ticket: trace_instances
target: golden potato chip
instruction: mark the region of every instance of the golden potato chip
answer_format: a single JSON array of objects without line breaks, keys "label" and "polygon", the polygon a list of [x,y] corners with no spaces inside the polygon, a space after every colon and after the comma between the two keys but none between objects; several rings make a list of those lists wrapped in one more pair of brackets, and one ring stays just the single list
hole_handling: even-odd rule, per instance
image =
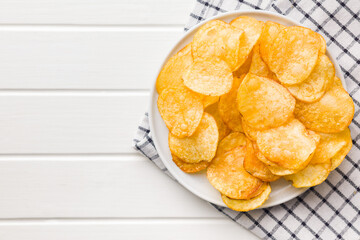
[{"label": "golden potato chip", "polygon": [[270,21],[267,21],[264,26],[263,29],[262,33],[259,40],[259,47],[261,57],[268,65],[269,52],[270,54],[269,50],[274,41],[281,30],[285,28],[286,27],[278,23]]},{"label": "golden potato chip", "polygon": [[347,140],[347,144],[331,158],[331,171],[338,167],[342,162],[345,158],[346,156],[350,151],[352,147],[352,141],[351,136],[348,136]]},{"label": "golden potato chip", "polygon": [[218,20],[213,20],[205,24],[198,30],[194,36],[192,44],[192,52],[194,59],[200,58],[205,59],[209,59],[218,58],[224,60],[229,66],[232,71],[238,69],[241,64],[239,57],[240,44],[241,44],[240,40],[243,34],[243,31],[232,26],[225,22]]},{"label": "golden potato chip", "polygon": [[281,30],[268,51],[270,51],[267,63],[271,71],[275,73],[280,82],[284,84],[297,84],[303,82],[310,74],[314,68],[318,58],[320,47],[320,40],[316,33],[309,29],[297,26],[292,26]]},{"label": "golden potato chip", "polygon": [[271,188],[269,184],[267,182],[266,187],[266,189],[259,195],[253,198],[245,200],[233,199],[232,199],[228,197],[223,194],[221,196],[223,201],[230,209],[243,212],[252,210],[257,208],[264,204],[265,202],[269,197],[271,192]]},{"label": "golden potato chip", "polygon": [[344,130],[348,127],[352,120],[354,113],[354,104],[351,97],[349,95],[342,87],[334,86],[329,89],[319,101],[311,103],[300,102],[296,102],[295,115],[307,128],[317,132],[329,133],[333,133],[340,132]]},{"label": "golden potato chip", "polygon": [[274,165],[268,165],[269,170],[275,175],[280,176],[284,176],[293,174],[301,170],[298,169],[290,169],[282,167],[278,165],[272,166]]},{"label": "golden potato chip", "polygon": [[224,123],[219,113],[218,108],[218,103],[216,103],[209,106],[205,109],[205,113],[206,112],[213,116],[217,124],[218,129],[219,133],[219,141],[220,141],[225,137],[231,133],[231,129]]},{"label": "golden potato chip", "polygon": [[316,141],[312,135],[307,131],[305,127],[301,122],[294,118],[293,120],[282,126],[262,131],[259,134],[256,141],[258,148],[263,155],[270,161],[275,163],[285,168],[292,169],[298,169],[306,163],[307,163],[312,159],[308,159],[316,149]]},{"label": "golden potato chip", "polygon": [[193,60],[191,53],[191,44],[188,44],[181,50],[175,55],[170,58],[163,68],[158,76],[156,83],[156,89],[159,94],[166,88],[174,88],[184,86],[182,76],[186,69],[192,64]]},{"label": "golden potato chip", "polygon": [[240,84],[245,75],[244,75],[239,78],[234,78],[233,84],[232,88],[230,92],[220,97],[219,104],[219,113],[223,120],[231,130],[236,131],[243,132],[242,125],[242,118],[240,113],[236,105],[237,91]]},{"label": "golden potato chip", "polygon": [[233,73],[234,77],[240,77],[244,74],[247,74],[249,71],[251,65],[253,52],[252,50],[250,53],[243,64],[234,72]]},{"label": "golden potato chip", "polygon": [[264,24],[263,22],[259,21],[254,18],[246,16],[240,16],[240,17],[233,19],[229,24],[233,26],[244,31],[244,35],[242,38],[241,45],[240,43],[239,60],[241,66],[246,60],[249,54],[256,43],[257,43],[260,36],[261,35]]},{"label": "golden potato chip", "polygon": [[318,36],[320,40],[320,54],[326,54],[326,42],[324,38],[321,34],[317,33]]},{"label": "golden potato chip", "polygon": [[220,142],[218,146],[216,155],[219,156],[237,147],[242,146],[246,146],[246,139],[245,135],[239,132],[233,132],[228,135]]},{"label": "golden potato chip", "polygon": [[325,181],[328,176],[330,172],[330,165],[331,167],[330,160],[329,162],[320,164],[310,164],[304,169],[294,174],[285,176],[283,177],[287,180],[288,180],[292,181],[292,185],[297,188],[308,187],[310,187],[318,185],[324,181]]},{"label": "golden potato chip", "polygon": [[247,140],[246,150],[246,156],[244,160],[243,166],[245,170],[255,177],[259,178],[263,181],[270,182],[279,179],[279,177],[273,174],[272,173],[266,165],[256,157],[252,142],[249,140]]},{"label": "golden potato chip", "polygon": [[243,161],[245,157],[246,153],[246,146],[234,148],[230,151],[226,152],[225,154],[219,155],[215,158],[207,169],[207,177],[210,183],[219,191],[227,196],[231,198],[238,199],[248,199],[260,188],[263,183],[262,181],[254,177],[244,170],[243,165]]},{"label": "golden potato chip", "polygon": [[230,91],[232,86],[233,81],[233,77],[232,72],[227,63],[219,59],[214,59],[205,60],[199,59],[195,60],[191,66],[185,72],[183,76],[185,86],[198,93],[211,96],[220,96]]},{"label": "golden potato chip", "polygon": [[260,151],[256,143],[257,142],[253,142],[253,147],[255,155],[258,159],[268,166],[278,166],[277,164],[267,159]]},{"label": "golden potato chip", "polygon": [[320,55],[314,69],[311,73],[309,77],[302,82],[298,84],[292,85],[287,86],[288,89],[293,96],[298,99],[305,102],[312,102],[316,101],[322,97],[327,89],[333,84],[333,80],[335,75],[335,70],[334,66],[330,60],[326,55]]},{"label": "golden potato chip", "polygon": [[203,99],[203,104],[204,108],[205,108],[219,101],[219,96],[204,96]]},{"label": "golden potato chip", "polygon": [[320,142],[317,146],[316,150],[313,157],[311,161],[311,164],[319,164],[327,162],[333,157],[343,148],[347,145],[348,141],[351,140],[350,130],[348,128],[343,131],[338,133],[332,133],[328,134],[324,133],[318,133],[320,136]]},{"label": "golden potato chip", "polygon": [[279,126],[287,122],[292,117],[295,106],[295,100],[285,87],[268,78],[260,77],[249,73],[245,77],[239,87],[237,97],[237,106],[245,121],[250,126],[259,130],[271,128]]},{"label": "golden potato chip", "polygon": [[258,133],[259,133],[259,130],[257,130],[251,127],[247,124],[246,123],[243,118],[242,121],[242,127],[245,134],[250,140],[255,141],[256,141]]},{"label": "golden potato chip", "polygon": [[188,163],[183,161],[179,158],[174,155],[172,155],[173,162],[183,171],[187,173],[194,173],[198,172],[207,168],[210,163],[211,162],[205,161],[201,161],[197,163]]},{"label": "golden potato chip", "polygon": [[169,145],[171,152],[185,162],[190,163],[197,163],[201,161],[210,161],[215,157],[218,141],[218,135],[219,135],[216,122],[214,118],[208,113],[204,113],[200,123],[194,134],[192,136],[184,138],[179,138],[174,135],[170,133],[169,136]]},{"label": "golden potato chip", "polygon": [[180,138],[190,136],[193,134],[200,123],[203,113],[203,106],[202,101],[200,97],[184,87],[182,88],[168,88],[162,91],[159,97],[157,102],[159,111],[166,125],[171,133],[176,136]]},{"label": "golden potato chip", "polygon": [[259,44],[256,44],[253,49],[253,52],[251,64],[249,71],[249,73],[255,74],[255,75],[263,77],[270,78],[276,81],[278,81],[274,73],[272,73],[266,64],[262,59],[260,55],[259,46]]},{"label": "golden potato chip", "polygon": [[333,85],[335,85],[343,88],[343,86],[341,80],[341,79],[336,76],[335,76],[333,80]]}]

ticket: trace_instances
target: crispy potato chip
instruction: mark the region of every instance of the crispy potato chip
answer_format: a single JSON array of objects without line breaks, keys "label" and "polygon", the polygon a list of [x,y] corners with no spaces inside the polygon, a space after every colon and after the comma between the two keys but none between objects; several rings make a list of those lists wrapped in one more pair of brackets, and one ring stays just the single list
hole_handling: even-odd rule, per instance
[{"label": "crispy potato chip", "polygon": [[294,174],[285,176],[283,177],[287,180],[292,181],[292,185],[297,188],[308,187],[310,187],[318,185],[324,181],[325,181],[328,176],[330,172],[330,165],[331,167],[330,160],[329,162],[320,164],[310,164],[304,169]]},{"label": "crispy potato chip", "polygon": [[270,182],[279,179],[279,177],[273,174],[272,173],[266,165],[256,157],[252,142],[248,139],[247,141],[246,150],[247,148],[246,155],[243,165],[245,170],[255,177],[259,178],[263,181]]},{"label": "crispy potato chip", "polygon": [[234,148],[230,151],[226,152],[225,154],[219,155],[215,158],[207,169],[207,177],[210,183],[219,191],[227,196],[231,198],[238,199],[247,199],[251,197],[260,188],[263,183],[262,181],[254,177],[244,170],[243,165],[243,161],[245,157],[246,153],[246,146]]},{"label": "crispy potato chip", "polygon": [[193,134],[200,123],[203,113],[203,106],[201,98],[197,95],[184,87],[182,88],[168,88],[162,91],[159,97],[157,102],[159,111],[166,125],[171,133],[176,136],[180,138],[190,136]]},{"label": "crispy potato chip", "polygon": [[311,164],[318,164],[325,163],[327,162],[337,154],[340,150],[344,148],[351,139],[350,131],[348,128],[343,131],[338,133],[333,133],[329,134],[323,133],[318,133],[320,136],[320,142],[317,146],[316,150],[313,157],[311,161]]},{"label": "crispy potato chip", "polygon": [[243,31],[232,26],[225,22],[218,20],[213,20],[205,24],[198,30],[194,36],[192,44],[192,54],[195,59],[200,58],[204,59],[208,59],[219,58],[225,61],[229,66],[232,71],[238,69],[242,63],[239,58],[239,54],[241,41],[240,41],[243,34]]},{"label": "crispy potato chip", "polygon": [[287,86],[288,89],[293,96],[298,99],[305,102],[312,102],[316,101],[322,97],[327,89],[333,84],[333,80],[335,75],[335,70],[334,66],[330,60],[326,55],[320,55],[314,69],[311,73],[309,77],[302,82],[298,84],[292,85]]},{"label": "crispy potato chip", "polygon": [[285,28],[286,27],[278,23],[270,21],[267,21],[264,26],[263,29],[259,42],[260,52],[261,58],[266,62],[264,63],[268,63],[269,54],[269,50],[274,41],[281,30]]},{"label": "crispy potato chip", "polygon": [[234,77],[241,77],[243,74],[247,74],[249,71],[251,65],[252,59],[253,51],[251,51],[244,63],[240,66],[240,68],[235,71],[236,72],[233,72]]},{"label": "crispy potato chip", "polygon": [[348,136],[347,140],[347,144],[331,158],[331,171],[337,168],[342,162],[345,158],[346,156],[350,151],[352,147],[352,141],[351,136]]},{"label": "crispy potato chip", "polygon": [[259,133],[259,130],[257,130],[251,127],[247,124],[246,123],[243,118],[242,121],[242,127],[245,134],[250,140],[255,141],[256,141],[258,133]]},{"label": "crispy potato chip", "polygon": [[223,61],[219,59],[215,59],[201,60],[202,59],[195,60],[191,66],[185,72],[183,76],[185,86],[198,93],[211,96],[220,96],[230,91],[232,86],[233,81],[233,77],[232,72],[228,65]]},{"label": "crispy potato chip", "polygon": [[310,74],[314,68],[317,61],[320,48],[320,40],[316,33],[307,28],[296,26],[292,26],[281,30],[268,51],[270,51],[267,63],[271,71],[275,73],[280,82],[284,84],[297,84],[303,82]]},{"label": "crispy potato chip", "polygon": [[174,155],[172,155],[173,162],[183,171],[187,173],[195,173],[205,169],[209,166],[210,162],[206,161],[201,161],[197,163],[188,163],[183,161],[179,158]]},{"label": "crispy potato chip", "polygon": [[260,37],[264,24],[263,22],[259,21],[254,18],[246,16],[240,16],[240,17],[233,19],[229,24],[233,26],[244,31],[244,35],[242,38],[241,45],[240,43],[239,60],[241,66],[246,60],[252,49],[257,42]]},{"label": "crispy potato chip", "polygon": [[192,64],[193,60],[191,53],[191,44],[188,44],[181,50],[176,54],[170,58],[163,68],[158,76],[156,83],[156,89],[159,94],[166,88],[174,88],[184,86],[182,77],[185,70]]},{"label": "crispy potato chip", "polygon": [[228,135],[220,142],[218,146],[216,155],[219,156],[237,147],[242,146],[246,146],[246,139],[245,135],[239,132],[233,132]]},{"label": "crispy potato chip", "polygon": [[282,167],[278,165],[272,166],[274,165],[268,165],[269,170],[275,175],[280,176],[284,176],[293,174],[301,170],[298,169],[290,169]]},{"label": "crispy potato chip", "polygon": [[185,162],[190,163],[197,163],[201,161],[210,161],[215,157],[218,141],[218,135],[219,135],[216,122],[214,118],[208,113],[204,113],[200,123],[194,134],[192,136],[184,138],[179,138],[174,135],[170,133],[169,136],[169,145],[171,152]]},{"label": "crispy potato chip", "polygon": [[343,88],[343,86],[341,80],[341,79],[336,76],[335,76],[333,80],[333,85],[335,85]]},{"label": "crispy potato chip", "polygon": [[220,141],[225,137],[231,133],[231,129],[224,123],[219,113],[218,108],[218,103],[216,103],[209,106],[205,109],[205,113],[206,112],[213,116],[217,124],[218,129],[219,133],[219,141]]},{"label": "crispy potato chip", "polygon": [[242,125],[242,118],[240,113],[236,105],[237,91],[241,82],[243,79],[245,75],[244,75],[239,78],[234,77],[233,86],[230,92],[220,97],[219,106],[219,113],[223,120],[231,130],[236,131],[243,132]]},{"label": "crispy potato chip", "polygon": [[349,95],[342,87],[334,86],[329,89],[319,101],[311,103],[297,102],[295,110],[295,115],[307,128],[318,132],[329,133],[333,133],[340,132],[346,129],[350,124],[354,114],[354,104],[351,97]]},{"label": "crispy potato chip", "polygon": [[251,64],[249,71],[249,73],[255,74],[255,75],[263,77],[270,78],[276,81],[278,81],[275,74],[272,72],[270,70],[266,64],[262,59],[260,55],[259,46],[259,44],[256,44],[253,49],[253,52]]},{"label": "crispy potato chip", "polygon": [[295,100],[285,87],[268,78],[260,77],[249,73],[245,77],[239,87],[237,97],[237,103],[238,109],[242,115],[247,125],[259,130],[271,128],[279,126],[287,122],[292,117],[295,106]]},{"label": "crispy potato chip", "polygon": [[256,157],[261,161],[268,166],[278,166],[277,164],[267,159],[260,151],[256,143],[257,142],[253,142],[253,147],[255,154]]},{"label": "crispy potato chip", "polygon": [[203,104],[204,108],[205,108],[219,101],[219,96],[204,96],[203,99]]},{"label": "crispy potato chip", "polygon": [[228,197],[223,194],[221,196],[223,201],[230,209],[243,212],[252,210],[257,208],[264,204],[265,202],[269,197],[271,192],[271,188],[269,184],[267,182],[265,191],[264,191],[259,195],[253,198],[246,200],[232,199]]},{"label": "crispy potato chip", "polygon": [[317,34],[320,40],[320,54],[326,54],[326,41],[322,35],[318,33]]},{"label": "crispy potato chip", "polygon": [[316,149],[316,141],[312,135],[307,131],[305,127],[300,121],[293,119],[293,120],[284,125],[279,127],[266,130],[260,132],[256,141],[258,147],[260,151],[268,160],[277,164],[285,168],[292,169],[298,169],[305,164],[306,164],[312,159],[308,159]]}]

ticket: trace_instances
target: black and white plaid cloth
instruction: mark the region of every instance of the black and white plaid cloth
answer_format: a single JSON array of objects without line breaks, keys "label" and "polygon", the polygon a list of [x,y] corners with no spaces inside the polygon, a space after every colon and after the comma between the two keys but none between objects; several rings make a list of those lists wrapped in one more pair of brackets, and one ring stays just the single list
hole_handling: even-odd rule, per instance
[{"label": "black and white plaid cloth", "polygon": [[[270,239],[360,239],[360,147],[360,119],[359,115],[360,109],[360,26],[360,0],[274,0],[197,0],[195,7],[190,16],[190,20],[184,30],[189,29],[200,22],[219,13],[241,9],[260,9],[283,14],[299,21],[304,25],[320,33],[325,37],[328,47],[334,54],[341,68],[346,80],[347,88],[355,103],[355,114],[353,122],[350,126],[353,142],[353,147],[343,163],[337,169],[333,171],[325,182],[318,186],[311,188],[300,196],[288,202],[271,208],[255,210],[245,213],[241,213],[222,207],[214,205],[214,207],[234,221],[256,234],[259,238]],[[147,114],[146,113],[136,133],[134,141],[135,148],[152,161],[163,171],[171,177],[158,155],[151,138]]]}]

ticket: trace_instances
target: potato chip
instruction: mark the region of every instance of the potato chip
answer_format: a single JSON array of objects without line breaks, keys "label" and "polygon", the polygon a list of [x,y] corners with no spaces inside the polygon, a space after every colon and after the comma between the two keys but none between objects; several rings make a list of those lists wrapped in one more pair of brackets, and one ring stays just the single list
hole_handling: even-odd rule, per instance
[{"label": "potato chip", "polygon": [[264,26],[263,29],[262,33],[259,40],[259,48],[261,57],[264,61],[264,62],[268,64],[269,52],[270,54],[269,50],[274,41],[281,30],[285,28],[286,27],[278,23],[270,21],[267,21]]},{"label": "potato chip", "polygon": [[269,197],[271,192],[271,188],[269,184],[267,182],[266,186],[266,190],[264,191],[259,195],[253,198],[246,200],[232,199],[228,197],[223,194],[221,196],[223,201],[230,209],[243,212],[252,210],[257,208],[264,204],[265,202]]},{"label": "potato chip", "polygon": [[303,82],[310,74],[314,68],[317,61],[320,47],[320,39],[312,30],[302,27],[296,26],[292,26],[281,30],[268,51],[270,51],[267,63],[271,71],[275,73],[280,82],[284,84],[297,84]]},{"label": "potato chip", "polygon": [[248,139],[247,141],[246,150],[247,148],[246,155],[243,165],[245,170],[251,174],[251,175],[260,179],[263,181],[270,182],[279,179],[279,177],[273,174],[272,173],[266,165],[256,157],[252,142]]},{"label": "potato chip", "polygon": [[333,85],[335,85],[343,88],[343,86],[341,80],[341,79],[336,76],[335,76],[333,80]]},{"label": "potato chip", "polygon": [[176,54],[170,58],[163,68],[158,76],[156,83],[156,89],[159,94],[166,88],[174,88],[184,86],[182,76],[186,69],[192,64],[193,60],[191,53],[191,44],[188,44],[181,50]]},{"label": "potato chip", "polygon": [[320,55],[314,69],[311,73],[309,77],[302,82],[298,84],[292,85],[287,86],[288,89],[293,96],[298,99],[305,102],[312,102],[316,101],[322,97],[327,89],[333,84],[333,80],[335,75],[335,70],[334,66],[330,60],[326,55]]},{"label": "potato chip", "polygon": [[320,54],[326,54],[326,41],[322,35],[318,33],[317,34],[320,40]]},{"label": "potato chip", "polygon": [[345,158],[346,156],[350,151],[352,147],[352,141],[351,136],[348,136],[347,140],[347,144],[331,158],[331,171],[337,168],[342,162]]},{"label": "potato chip", "polygon": [[213,116],[217,124],[218,129],[219,133],[219,141],[220,141],[225,137],[230,134],[231,130],[223,121],[219,113],[218,108],[218,103],[216,103],[209,106],[205,109],[205,113],[206,112]]},{"label": "potato chip", "polygon": [[246,146],[234,148],[230,151],[226,152],[225,154],[219,155],[215,158],[207,169],[207,177],[210,183],[219,191],[227,196],[231,198],[238,199],[248,199],[260,188],[263,183],[262,181],[254,177],[244,170],[243,165],[243,161],[245,157],[246,153]]},{"label": "potato chip", "polygon": [[351,97],[349,95],[342,87],[334,86],[329,89],[319,101],[311,103],[297,102],[295,110],[295,115],[307,128],[318,132],[329,133],[333,133],[340,132],[346,129],[350,124],[354,114],[354,104]]},{"label": "potato chip", "polygon": [[276,81],[278,81],[275,74],[271,72],[267,65],[266,64],[262,59],[260,55],[259,46],[259,44],[256,44],[253,49],[253,52],[251,64],[249,71],[249,73],[255,74],[255,75],[263,77],[270,78]]},{"label": "potato chip", "polygon": [[290,169],[282,167],[278,165],[272,166],[274,165],[268,165],[269,170],[275,175],[280,176],[284,176],[294,174],[299,171],[301,170],[298,169]]},{"label": "potato chip", "polygon": [[287,180],[292,181],[292,185],[297,188],[308,187],[310,187],[318,185],[324,181],[325,181],[328,176],[330,172],[330,165],[331,167],[330,160],[329,162],[320,164],[310,164],[304,169],[294,174],[285,176],[283,177]]},{"label": "potato chip", "polygon": [[201,161],[210,161],[215,157],[218,141],[218,135],[219,135],[216,122],[214,118],[208,113],[204,113],[200,123],[194,134],[192,136],[184,138],[179,138],[174,135],[170,133],[169,136],[169,145],[171,152],[185,162],[190,163],[197,163]]},{"label": "potato chip", "polygon": [[184,87],[182,88],[168,88],[162,91],[159,97],[157,102],[159,111],[166,125],[171,133],[176,136],[180,138],[190,136],[193,134],[200,123],[203,113],[203,106],[202,101],[200,97]]},{"label": "potato chip", "polygon": [[292,117],[295,106],[295,100],[285,87],[268,78],[260,77],[249,73],[245,77],[240,85],[239,90],[238,88],[237,103],[238,109],[242,115],[247,125],[259,130],[271,128],[279,126],[285,123]]},{"label": "potato chip", "polygon": [[233,132],[228,135],[220,142],[218,146],[216,155],[219,156],[237,147],[242,146],[246,146],[246,139],[245,135],[239,132]]},{"label": "potato chip", "polygon": [[285,168],[292,169],[298,169],[305,164],[306,164],[312,159],[308,159],[316,149],[316,141],[312,135],[307,131],[305,127],[300,121],[293,119],[293,120],[284,125],[279,127],[266,130],[260,132],[256,141],[258,147],[260,151],[268,160],[277,164]]},{"label": "potato chip", "polygon": [[242,63],[239,58],[239,54],[242,34],[243,36],[243,31],[232,26],[225,22],[218,20],[213,20],[205,24],[198,30],[194,36],[192,44],[192,54],[195,59],[200,58],[205,59],[209,59],[218,58],[224,60],[229,66],[232,71],[238,69]]},{"label": "potato chip", "polygon": [[350,131],[348,128],[343,131],[338,133],[332,133],[328,134],[324,133],[317,133],[321,136],[320,142],[317,146],[316,150],[313,157],[311,161],[311,164],[319,164],[327,162],[338,153],[341,149],[345,147],[350,139],[351,142],[351,138]]},{"label": "potato chip", "polygon": [[241,65],[239,69],[238,69],[234,72],[233,73],[234,77],[240,77],[244,74],[247,74],[249,71],[251,65],[252,59],[252,57],[253,51],[251,51],[244,63]]},{"label": "potato chip", "polygon": [[203,104],[204,108],[205,108],[219,101],[219,96],[204,96],[203,99]]},{"label": "potato chip", "polygon": [[219,104],[219,113],[223,120],[231,130],[236,131],[243,132],[242,125],[242,118],[240,113],[236,105],[237,91],[241,82],[245,75],[244,75],[239,78],[234,78],[233,84],[232,88],[230,92],[220,97]]},{"label": "potato chip", "polygon": [[209,166],[210,162],[206,161],[201,161],[197,163],[188,163],[183,161],[179,158],[174,155],[172,155],[173,162],[183,171],[187,173],[195,173],[205,169]]},{"label": "potato chip", "polygon": [[211,96],[220,96],[230,91],[232,86],[233,81],[233,77],[232,72],[228,65],[223,61],[219,59],[213,59],[203,60],[201,59],[195,60],[191,66],[185,72],[183,76],[185,86],[198,93]]},{"label": "potato chip", "polygon": [[246,16],[240,16],[240,17],[233,19],[229,24],[233,26],[244,31],[244,35],[243,37],[240,45],[239,58],[240,65],[242,65],[246,60],[249,54],[254,46],[258,41],[262,32],[262,31],[264,24],[263,22],[259,21],[254,18]]},{"label": "potato chip", "polygon": [[250,140],[255,141],[256,141],[258,133],[259,133],[259,130],[257,130],[251,127],[247,124],[246,123],[243,118],[242,121],[242,127],[245,134]]}]

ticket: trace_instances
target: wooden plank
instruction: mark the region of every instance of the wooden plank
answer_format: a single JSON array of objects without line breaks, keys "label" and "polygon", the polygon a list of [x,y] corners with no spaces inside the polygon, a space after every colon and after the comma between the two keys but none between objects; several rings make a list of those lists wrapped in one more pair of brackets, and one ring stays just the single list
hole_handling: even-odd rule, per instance
[{"label": "wooden plank", "polygon": [[38,156],[0,157],[0,218],[4,219],[17,218],[156,218],[175,218],[179,217],[196,218],[224,218],[221,214],[214,208],[182,187],[182,186],[171,179],[148,160],[139,155],[134,156],[70,156],[66,157],[50,156]]},{"label": "wooden plank", "polygon": [[63,154],[96,153],[123,153],[134,152],[131,146],[133,137],[140,119],[149,105],[149,97],[147,92],[59,92],[12,92],[2,91],[0,95],[0,154]]},{"label": "wooden plank", "polygon": [[0,235],[2,239],[11,240],[27,240],[31,239],[42,240],[46,240],[50,239],[55,240],[112,240],[125,239],[138,240],[149,239],[166,240],[170,239],[175,240],[181,240],[185,239],[189,240],[208,239],[206,240],[233,239],[236,235],[238,239],[254,240],[258,239],[257,237],[237,224],[227,219],[189,220],[174,220],[165,219],[161,220],[137,220],[131,221],[132,220],[104,222],[95,221],[82,223],[74,222],[65,223],[59,222],[53,223],[49,222],[31,223],[24,223],[20,222],[15,224],[0,224]]},{"label": "wooden plank", "polygon": [[0,23],[3,24],[112,24],[179,24],[184,25],[194,4],[194,0],[120,0],[64,0],[60,1],[56,0],[47,0],[49,1],[35,0],[30,1],[24,0],[2,0],[0,10]]},{"label": "wooden plank", "polygon": [[162,62],[168,52],[182,33],[182,28],[163,28],[153,27],[149,28],[99,27],[92,28],[76,27],[72,28],[66,27],[40,27],[34,28],[0,27],[0,53],[1,57],[0,64],[0,89],[150,89]]}]

